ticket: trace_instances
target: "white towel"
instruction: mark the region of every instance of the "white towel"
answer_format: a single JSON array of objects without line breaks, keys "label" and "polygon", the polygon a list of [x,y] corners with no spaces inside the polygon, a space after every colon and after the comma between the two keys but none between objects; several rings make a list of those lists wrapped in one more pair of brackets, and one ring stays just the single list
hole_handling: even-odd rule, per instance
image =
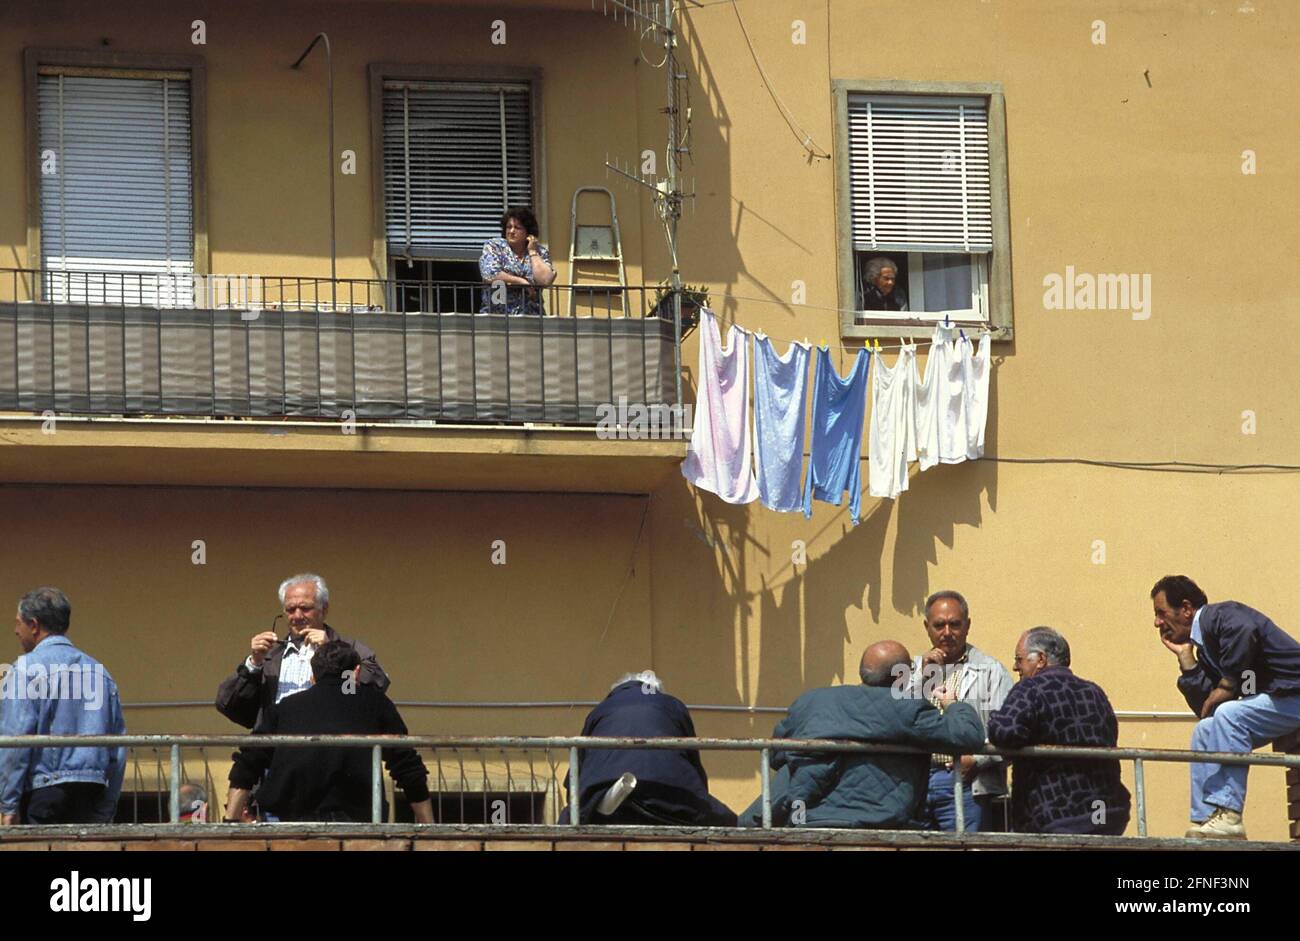
[{"label": "white towel", "polygon": [[876,355],[872,380],[872,411],[869,426],[869,494],[874,497],[896,498],[899,493],[908,489],[908,462],[917,460],[916,445],[916,400],[917,374],[915,346],[905,345],[900,349],[898,360],[892,368],[886,367],[881,356]]},{"label": "white towel", "polygon": [[967,339],[963,345],[964,388],[967,441],[967,457],[972,460],[983,456],[989,399],[991,363],[991,344],[990,335],[986,333],[981,337],[977,352],[971,355],[972,344]]},{"label": "white towel", "polygon": [[753,473],[751,452],[752,440],[749,428],[748,344],[745,331],[733,324],[729,330],[725,347],[713,312],[703,308],[700,321],[698,386],[692,437],[682,469],[683,476],[698,488],[712,492],[728,503],[745,504],[758,499],[759,491]]},{"label": "white towel", "polygon": [[793,342],[784,358],[777,355],[769,338],[764,336],[754,341],[754,405],[755,473],[761,501],[764,506],[777,511],[789,512],[802,510],[802,477],[808,368],[811,348]]},{"label": "white towel", "polygon": [[924,376],[916,388],[916,442],[918,459],[923,470],[940,463],[959,463],[983,456],[990,372],[990,337],[985,333],[976,353],[969,338],[955,338],[956,328],[939,325],[935,330]]}]

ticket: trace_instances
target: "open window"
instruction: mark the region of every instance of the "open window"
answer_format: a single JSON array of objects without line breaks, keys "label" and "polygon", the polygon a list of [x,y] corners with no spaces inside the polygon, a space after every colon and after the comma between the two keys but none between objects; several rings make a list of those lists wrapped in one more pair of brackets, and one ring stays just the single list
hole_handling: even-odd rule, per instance
[{"label": "open window", "polygon": [[[837,82],[835,88],[840,124],[841,317],[845,336],[898,336],[943,320],[997,327],[1010,325],[1010,272],[1004,130],[1001,93],[985,86],[951,86],[951,93],[933,94],[945,85],[897,82],[881,84]],[[927,94],[906,94],[910,86]]]},{"label": "open window", "polygon": [[388,277],[398,283],[394,309],[409,311],[464,311],[477,309],[476,291],[465,288],[428,287],[429,282],[480,282],[477,264],[485,240],[500,236],[500,216],[507,206],[535,205],[534,83],[523,81],[420,80],[387,78],[382,81],[383,197]]}]

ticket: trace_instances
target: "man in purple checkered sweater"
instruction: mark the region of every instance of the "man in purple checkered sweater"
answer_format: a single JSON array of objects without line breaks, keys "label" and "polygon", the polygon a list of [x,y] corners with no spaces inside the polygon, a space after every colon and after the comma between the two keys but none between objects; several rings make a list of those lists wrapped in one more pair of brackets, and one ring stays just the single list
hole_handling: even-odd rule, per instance
[{"label": "man in purple checkered sweater", "polygon": [[[1070,668],[1070,649],[1064,637],[1050,627],[1036,627],[1024,633],[1017,644],[1013,667],[1021,677],[1000,708],[990,715],[987,730],[990,743],[1001,748],[1045,745],[1116,747],[1118,730],[1116,716],[1102,688],[1073,674]],[[1021,832],[1122,835],[1129,819],[1131,795],[1121,782],[1119,760],[1051,759],[1015,758],[1011,805],[1014,829]]]}]

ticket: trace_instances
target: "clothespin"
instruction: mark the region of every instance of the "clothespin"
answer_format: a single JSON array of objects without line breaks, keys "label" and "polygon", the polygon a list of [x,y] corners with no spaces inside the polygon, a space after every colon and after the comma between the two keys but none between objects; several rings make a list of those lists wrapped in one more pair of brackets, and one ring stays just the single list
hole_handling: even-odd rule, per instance
[{"label": "clothespin", "polygon": [[950,322],[948,314],[945,314],[944,327],[949,328],[950,326]]}]

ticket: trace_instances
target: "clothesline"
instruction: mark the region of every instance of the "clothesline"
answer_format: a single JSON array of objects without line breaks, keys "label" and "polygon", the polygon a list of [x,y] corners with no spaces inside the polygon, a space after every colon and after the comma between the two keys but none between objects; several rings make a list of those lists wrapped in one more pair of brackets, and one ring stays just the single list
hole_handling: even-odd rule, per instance
[{"label": "clothesline", "polygon": [[[904,348],[917,347],[931,343],[930,339],[919,341],[904,341],[897,343],[882,343],[873,339],[864,339],[862,346],[849,347],[841,345],[821,343],[813,344],[806,338],[802,340],[796,338],[773,335],[763,330],[747,328],[733,321],[732,325],[748,336],[763,337],[788,344],[796,343],[808,350],[824,347],[832,351],[838,350],[842,353],[855,354],[864,348],[870,352],[882,352],[888,350],[900,350]],[[983,327],[978,331],[972,330],[977,336],[985,334],[992,336],[1009,330],[1005,325],[995,328]],[[937,322],[924,322],[924,328],[931,329],[944,324]],[[953,324],[946,329],[964,331],[964,326]]]}]

